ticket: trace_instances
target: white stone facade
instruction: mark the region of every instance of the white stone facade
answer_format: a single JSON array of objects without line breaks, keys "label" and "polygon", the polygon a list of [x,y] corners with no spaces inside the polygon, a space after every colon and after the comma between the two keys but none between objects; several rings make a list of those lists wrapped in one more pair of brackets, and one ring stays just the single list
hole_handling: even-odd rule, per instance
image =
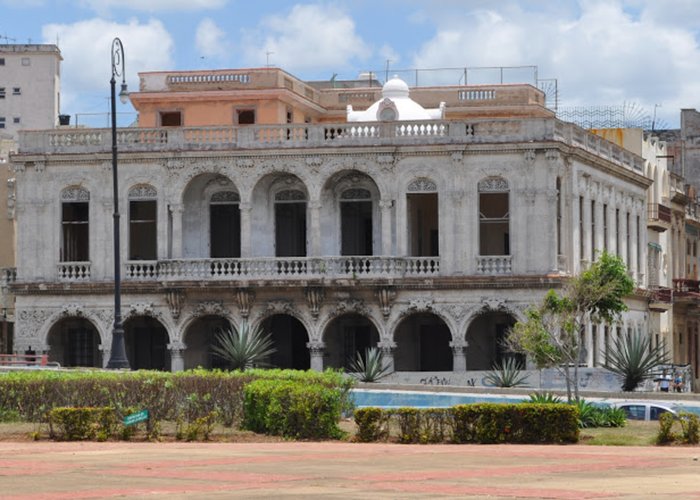
[{"label": "white stone facade", "polygon": [[[373,344],[381,347],[399,373],[486,370],[502,355],[499,339],[545,292],[585,267],[601,249],[622,254],[639,286],[646,286],[646,179],[641,158],[571,125],[552,119],[403,122],[165,129],[120,129],[119,134],[119,181],[123,267],[123,312],[131,367],[180,370],[197,366],[218,366],[207,350],[217,329],[247,321],[273,330],[278,351],[274,363],[286,367],[342,367],[355,352]],[[21,133],[21,152],[12,158],[17,180],[16,351],[40,351],[67,365],[107,363],[113,317],[112,196],[109,130],[58,130]],[[632,296],[624,327],[646,329],[648,299]],[[587,365],[601,364],[592,346],[604,349],[603,334],[593,336],[588,326]],[[148,217],[131,216],[136,210],[153,211]]]}]

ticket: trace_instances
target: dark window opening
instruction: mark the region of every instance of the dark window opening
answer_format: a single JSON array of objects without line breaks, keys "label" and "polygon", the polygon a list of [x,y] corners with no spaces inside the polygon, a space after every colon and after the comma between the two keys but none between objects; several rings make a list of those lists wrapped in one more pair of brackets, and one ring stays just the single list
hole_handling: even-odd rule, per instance
[{"label": "dark window opening", "polygon": [[306,256],[306,202],[277,202],[275,205],[275,251],[277,257],[297,257]]},{"label": "dark window opening", "polygon": [[160,118],[161,126],[165,127],[169,127],[171,126],[175,127],[182,126],[182,116],[181,112],[177,111],[170,112],[160,112]]},{"label": "dark window opening", "polygon": [[244,109],[246,110],[240,109],[242,110],[237,110],[237,123],[240,125],[250,125],[255,124],[255,110],[249,109]]},{"label": "dark window opening", "polygon": [[147,200],[145,201],[130,201],[129,212],[129,260],[157,260],[157,245],[156,200]]},{"label": "dark window opening", "polygon": [[62,235],[61,262],[84,262],[89,261],[89,204],[86,202],[68,202],[62,204]]},{"label": "dark window opening", "polygon": [[479,193],[480,242],[480,255],[510,255],[509,240],[509,206],[508,193]]},{"label": "dark window opening", "polygon": [[213,258],[240,258],[240,213],[239,204],[227,203],[225,204],[210,204],[210,256]]},{"label": "dark window opening", "polygon": [[438,196],[437,193],[422,193],[420,194],[411,194],[407,195],[408,214],[408,227],[409,251],[411,256],[439,256],[439,250],[438,246],[439,236]]},{"label": "dark window opening", "polygon": [[354,255],[358,256],[367,255],[373,255],[372,232],[373,234],[372,219],[372,201],[346,201],[340,203],[341,213],[341,255]]}]

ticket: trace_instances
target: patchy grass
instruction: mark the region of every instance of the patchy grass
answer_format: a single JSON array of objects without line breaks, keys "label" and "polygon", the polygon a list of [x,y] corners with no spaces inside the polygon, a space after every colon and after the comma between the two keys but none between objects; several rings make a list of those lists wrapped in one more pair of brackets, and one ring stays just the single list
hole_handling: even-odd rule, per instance
[{"label": "patchy grass", "polygon": [[659,429],[659,423],[655,421],[649,422],[628,420],[625,427],[611,428],[587,428],[581,430],[580,439],[581,444],[595,445],[624,446],[648,446],[655,445],[655,439]]}]

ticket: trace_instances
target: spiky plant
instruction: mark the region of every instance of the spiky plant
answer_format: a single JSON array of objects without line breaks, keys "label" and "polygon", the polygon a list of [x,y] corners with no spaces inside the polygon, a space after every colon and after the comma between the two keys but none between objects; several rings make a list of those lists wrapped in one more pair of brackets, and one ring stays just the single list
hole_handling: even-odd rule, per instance
[{"label": "spiky plant", "polygon": [[231,369],[243,371],[249,368],[255,367],[268,366],[267,359],[272,353],[276,352],[270,333],[266,333],[261,326],[252,329],[247,322],[243,322],[238,329],[226,329],[219,332],[216,337],[216,342],[212,347],[212,353],[228,362]]},{"label": "spiky plant", "polygon": [[349,369],[351,374],[363,382],[377,382],[382,378],[390,374],[391,370],[389,366],[385,364],[384,358],[381,350],[375,347],[370,347],[365,350],[364,356],[358,351],[355,358],[350,362]]},{"label": "spiky plant", "polygon": [[485,380],[497,387],[515,387],[528,385],[526,380],[528,376],[523,370],[522,363],[513,357],[508,357],[499,363],[494,363],[491,371],[486,374]]},{"label": "spiky plant", "polygon": [[669,357],[664,343],[652,348],[650,337],[642,335],[639,331],[629,335],[624,335],[616,339],[612,345],[606,360],[606,368],[622,377],[622,391],[634,391],[642,381],[652,377],[655,369],[658,365],[669,364]]},{"label": "spiky plant", "polygon": [[561,398],[550,392],[535,392],[530,394],[529,395],[529,402],[533,403],[544,404],[558,404],[563,402]]}]

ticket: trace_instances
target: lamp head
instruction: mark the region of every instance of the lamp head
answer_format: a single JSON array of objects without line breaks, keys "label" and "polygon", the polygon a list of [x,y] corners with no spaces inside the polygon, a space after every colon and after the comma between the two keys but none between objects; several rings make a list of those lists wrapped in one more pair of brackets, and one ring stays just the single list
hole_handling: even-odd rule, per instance
[{"label": "lamp head", "polygon": [[121,85],[121,89],[119,93],[119,98],[122,104],[126,104],[128,102],[129,94],[127,89],[127,85],[124,81]]}]

